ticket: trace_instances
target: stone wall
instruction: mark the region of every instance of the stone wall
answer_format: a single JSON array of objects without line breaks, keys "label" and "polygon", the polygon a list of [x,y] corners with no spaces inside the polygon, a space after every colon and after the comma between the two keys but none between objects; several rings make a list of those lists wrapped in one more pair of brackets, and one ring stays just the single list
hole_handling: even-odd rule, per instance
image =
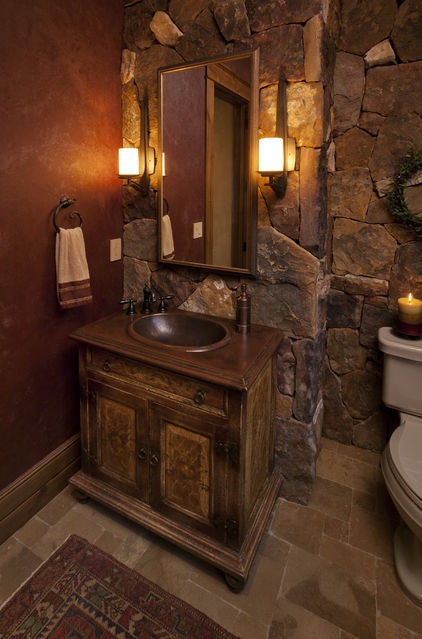
[{"label": "stone wall", "polygon": [[[284,199],[278,200],[262,178],[259,183],[258,277],[247,282],[252,297],[252,318],[254,322],[281,328],[286,333],[277,358],[276,446],[278,462],[284,475],[283,496],[306,502],[314,480],[318,445],[322,424],[322,368],[325,351],[326,301],[329,289],[327,258],[326,151],[330,140],[329,115],[331,77],[327,41],[325,0],[285,1],[249,0],[141,0],[127,0],[122,70],[123,132],[125,145],[136,145],[139,128],[138,98],[148,93],[152,147],[158,145],[157,68],[260,47],[260,135],[273,135],[275,130],[275,111],[278,80],[282,72],[288,82],[288,134],[296,139],[298,154],[297,168],[289,177],[287,193]],[[146,198],[129,187],[124,189],[124,243],[125,295],[140,299],[144,283],[150,283],[160,294],[173,294],[175,306],[232,318],[235,292],[241,278],[157,263],[156,199],[159,165]]]},{"label": "stone wall", "polygon": [[[337,9],[338,25],[334,31],[337,45],[334,74],[333,141],[329,156],[329,212],[333,223],[332,272],[327,321],[327,355],[324,368],[324,433],[330,437],[367,448],[382,450],[388,434],[389,415],[381,403],[382,362],[377,343],[377,331],[380,326],[393,324],[396,315],[397,298],[411,291],[418,297],[422,297],[422,242],[391,215],[384,195],[403,155],[412,149],[420,152],[422,148],[422,13],[420,0],[342,0]],[[422,205],[422,184],[419,188],[419,201]]]}]

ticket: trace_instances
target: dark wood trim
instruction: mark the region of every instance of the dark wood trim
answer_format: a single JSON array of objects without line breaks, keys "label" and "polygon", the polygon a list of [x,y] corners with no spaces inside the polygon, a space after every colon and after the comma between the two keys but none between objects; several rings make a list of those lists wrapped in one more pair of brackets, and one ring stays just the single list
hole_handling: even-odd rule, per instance
[{"label": "dark wood trim", "polygon": [[25,523],[54,497],[67,485],[69,479],[80,467],[80,435],[76,434],[70,438],[0,492],[0,544],[4,541]]}]

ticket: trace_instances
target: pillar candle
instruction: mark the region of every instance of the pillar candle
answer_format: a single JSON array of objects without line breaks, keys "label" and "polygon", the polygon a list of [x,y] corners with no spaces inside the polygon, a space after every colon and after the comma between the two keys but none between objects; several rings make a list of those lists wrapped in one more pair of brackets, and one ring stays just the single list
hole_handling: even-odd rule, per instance
[{"label": "pillar candle", "polygon": [[411,292],[407,297],[403,297],[398,299],[398,305],[399,321],[407,324],[411,324],[415,325],[422,324],[422,301],[418,299],[413,297]]}]

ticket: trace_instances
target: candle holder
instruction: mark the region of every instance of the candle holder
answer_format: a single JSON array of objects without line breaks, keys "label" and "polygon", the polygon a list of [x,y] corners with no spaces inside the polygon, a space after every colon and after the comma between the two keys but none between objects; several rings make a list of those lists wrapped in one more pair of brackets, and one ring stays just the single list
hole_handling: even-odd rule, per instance
[{"label": "candle holder", "polygon": [[414,324],[408,323],[400,319],[399,317],[396,323],[396,332],[400,335],[406,337],[422,337],[422,323]]},{"label": "candle holder", "polygon": [[398,317],[396,327],[397,332],[401,335],[411,337],[420,337],[422,334],[422,301],[416,298],[410,292],[407,297],[399,298],[398,301]]}]

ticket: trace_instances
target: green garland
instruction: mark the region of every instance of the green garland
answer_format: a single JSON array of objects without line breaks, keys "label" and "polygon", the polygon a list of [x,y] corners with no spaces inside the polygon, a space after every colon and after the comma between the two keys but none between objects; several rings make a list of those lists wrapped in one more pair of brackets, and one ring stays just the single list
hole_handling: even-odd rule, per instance
[{"label": "green garland", "polygon": [[392,214],[400,219],[400,221],[410,227],[417,235],[422,237],[422,217],[416,215],[409,210],[405,198],[404,190],[409,181],[416,173],[422,169],[422,152],[410,151],[402,158],[397,172],[393,179],[391,190],[386,193],[390,206]]}]

